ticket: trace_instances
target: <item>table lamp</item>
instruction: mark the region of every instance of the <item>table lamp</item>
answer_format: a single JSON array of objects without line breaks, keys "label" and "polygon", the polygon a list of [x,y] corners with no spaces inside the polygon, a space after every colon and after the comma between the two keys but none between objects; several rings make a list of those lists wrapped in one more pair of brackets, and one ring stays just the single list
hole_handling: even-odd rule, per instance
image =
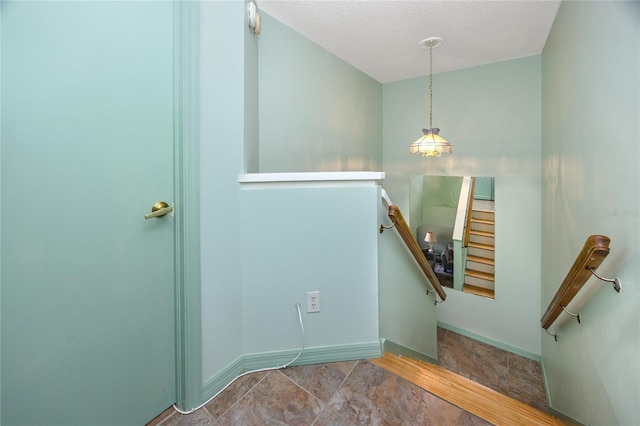
[{"label": "table lamp", "polygon": [[427,232],[425,236],[424,241],[428,243],[429,245],[429,252],[433,252],[432,242],[433,243],[437,242],[437,239],[434,233],[432,232]]}]

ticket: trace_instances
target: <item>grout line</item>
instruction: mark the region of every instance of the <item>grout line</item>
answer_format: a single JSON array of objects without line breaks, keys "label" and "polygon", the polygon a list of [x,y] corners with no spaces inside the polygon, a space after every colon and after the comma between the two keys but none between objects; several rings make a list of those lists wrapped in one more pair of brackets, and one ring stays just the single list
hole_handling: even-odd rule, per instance
[{"label": "grout line", "polygon": [[216,423],[217,421],[216,417],[214,417],[212,413],[205,407],[207,406],[204,406],[200,408],[205,411]]},{"label": "grout line", "polygon": [[[301,389],[312,397],[319,402],[321,409],[318,413],[311,426],[315,424],[329,404],[323,401],[312,392],[307,389],[303,386],[295,381],[292,377],[290,377],[279,370],[278,371],[279,373],[299,388]],[[297,366],[303,368],[306,366]],[[329,399],[330,401],[333,396]]]},{"label": "grout line", "polygon": [[346,374],[344,379],[336,389],[336,390],[332,396],[331,399],[335,396],[344,384],[351,374],[356,367],[361,361],[359,360],[357,360],[347,374]]},{"label": "grout line", "polygon": [[[212,418],[217,422],[221,418],[234,407],[246,396],[255,389],[256,385],[257,386],[269,376],[273,371],[266,371],[266,374],[259,380],[248,390],[240,396],[222,413],[217,418],[210,413]],[[237,377],[233,382],[231,382],[223,392],[227,390],[237,379],[241,377]],[[221,393],[209,402],[212,403],[218,397],[222,395]],[[257,372],[247,375],[249,377],[254,374],[259,373]],[[206,406],[201,407],[206,409]]]},{"label": "grout line", "polygon": [[[312,423],[311,426],[316,423],[324,411],[329,405],[323,401],[312,392],[307,389],[303,386],[295,381],[292,377],[290,377],[279,370],[277,370],[283,377],[315,399],[317,401],[318,401],[321,408],[318,413],[318,414]],[[300,367],[305,367],[303,366],[297,366]]]},{"label": "grout line", "polygon": [[[312,392],[307,389],[303,386],[295,381],[294,379],[283,373],[279,370],[277,370],[278,372],[279,373],[289,381],[310,395],[315,399],[321,402],[324,407],[325,403]],[[301,367],[305,367],[303,366],[298,366]]]},{"label": "grout line", "polygon": [[[345,376],[343,380],[329,399],[329,403],[340,390],[344,384],[350,376],[354,370],[363,360],[356,360],[356,361],[349,371]],[[327,408],[331,410],[328,402],[325,407],[321,412],[314,422],[314,425],[320,416]],[[333,411],[339,418],[345,421],[345,423],[349,423],[339,412]]]},{"label": "grout line", "polygon": [[321,416],[327,407],[326,404],[319,412],[315,419],[314,420],[311,424],[310,426],[314,426],[317,422],[318,420]]},{"label": "grout line", "polygon": [[[312,392],[307,389],[303,386],[295,381],[292,377],[290,377],[279,370],[277,370],[279,373],[295,385],[307,393],[320,402],[322,408],[310,426],[313,426],[327,409],[331,410],[329,403],[338,392],[355,368],[360,362],[360,360],[357,360],[346,375],[340,384],[328,399],[328,403],[323,401]],[[339,418],[345,420],[340,414],[333,411]],[[302,368],[305,366],[297,366]]]},{"label": "grout line", "polygon": [[159,422],[156,426],[161,426],[170,418],[174,416],[177,412],[174,410],[172,410],[172,412]]}]

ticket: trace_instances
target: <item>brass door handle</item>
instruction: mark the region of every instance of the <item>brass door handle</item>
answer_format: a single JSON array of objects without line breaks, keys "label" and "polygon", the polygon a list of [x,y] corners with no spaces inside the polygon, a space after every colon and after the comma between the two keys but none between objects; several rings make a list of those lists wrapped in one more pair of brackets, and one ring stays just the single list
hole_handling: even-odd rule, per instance
[{"label": "brass door handle", "polygon": [[173,209],[170,205],[163,201],[155,203],[152,207],[151,213],[145,215],[143,218],[148,219],[165,216],[173,211]]}]

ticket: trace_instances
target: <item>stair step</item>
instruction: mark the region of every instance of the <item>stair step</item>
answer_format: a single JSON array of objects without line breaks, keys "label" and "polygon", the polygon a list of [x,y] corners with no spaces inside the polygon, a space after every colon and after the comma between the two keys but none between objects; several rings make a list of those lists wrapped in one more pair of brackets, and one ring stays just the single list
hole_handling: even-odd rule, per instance
[{"label": "stair step", "polygon": [[[469,269],[477,271],[485,272],[490,273],[495,273],[495,266],[491,264],[475,262],[471,260],[467,259],[465,269]],[[469,280],[470,277],[466,277],[465,282],[469,284],[475,284]],[[490,286],[494,285],[492,281]]]},{"label": "stair step", "polygon": [[477,219],[493,221],[495,217],[495,213],[492,211],[473,209],[471,213],[472,217]]},{"label": "stair step", "polygon": [[438,366],[418,361],[398,357],[386,352],[381,358],[368,360],[373,364],[405,379],[419,387],[495,425],[562,425],[563,423],[550,415],[513,398],[509,397],[464,377]]},{"label": "stair step", "polygon": [[485,272],[478,271],[470,269],[466,269],[465,272],[465,276],[468,276],[485,280],[490,281],[494,281],[495,279],[494,274]]},{"label": "stair step", "polygon": [[467,255],[467,261],[469,261],[491,265],[495,266],[495,260],[490,258],[480,257],[482,256]]},{"label": "stair step", "polygon": [[486,289],[490,291],[494,291],[495,287],[495,282],[491,280],[483,279],[468,275],[465,275],[464,278],[463,286],[470,286],[482,288]]},{"label": "stair step", "polygon": [[493,299],[495,298],[495,293],[493,289],[490,289],[476,286],[467,284],[463,284],[463,292],[464,292],[481,296]]},{"label": "stair step", "polygon": [[469,226],[469,230],[483,231],[488,232],[494,232],[495,228],[495,227],[494,223],[483,223],[471,221]]},{"label": "stair step", "polygon": [[471,217],[470,222],[474,222],[489,225],[495,225],[495,221],[494,220],[480,219]]},{"label": "stair step", "polygon": [[487,250],[493,251],[495,250],[495,246],[493,245],[482,244],[473,242],[469,242],[468,245],[468,247],[470,247]]},{"label": "stair step", "polygon": [[469,234],[472,234],[481,236],[486,237],[493,238],[495,237],[495,233],[494,232],[490,232],[477,230],[469,230]]},{"label": "stair step", "polygon": [[495,246],[495,238],[491,235],[487,236],[475,233],[470,232],[469,235],[469,242],[480,244],[490,245],[491,246]]}]

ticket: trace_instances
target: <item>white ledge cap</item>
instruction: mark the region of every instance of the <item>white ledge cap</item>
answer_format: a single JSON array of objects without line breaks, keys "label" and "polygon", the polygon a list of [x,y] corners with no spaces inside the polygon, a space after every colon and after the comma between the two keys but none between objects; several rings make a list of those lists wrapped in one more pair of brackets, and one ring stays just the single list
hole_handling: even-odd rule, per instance
[{"label": "white ledge cap", "polygon": [[386,173],[382,172],[361,171],[359,172],[303,172],[281,173],[254,173],[242,174],[238,176],[239,183],[269,183],[300,182],[337,182],[342,181],[346,182],[361,181],[376,181],[384,179]]}]

